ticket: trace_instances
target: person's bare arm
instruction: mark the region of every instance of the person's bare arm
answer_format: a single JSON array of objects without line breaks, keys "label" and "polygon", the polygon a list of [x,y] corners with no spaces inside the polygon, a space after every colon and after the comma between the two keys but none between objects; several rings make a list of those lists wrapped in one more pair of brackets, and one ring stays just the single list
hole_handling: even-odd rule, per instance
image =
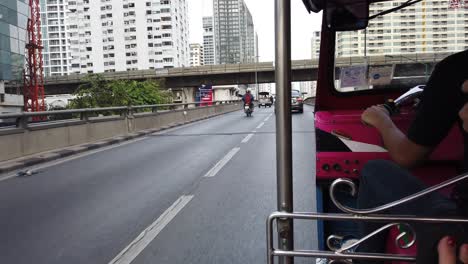
[{"label": "person's bare arm", "polygon": [[394,124],[385,108],[378,106],[372,106],[365,111],[362,116],[363,122],[376,128],[383,138],[384,144],[393,160],[402,167],[411,168],[427,158],[431,151],[431,148],[419,145],[413,142]]}]

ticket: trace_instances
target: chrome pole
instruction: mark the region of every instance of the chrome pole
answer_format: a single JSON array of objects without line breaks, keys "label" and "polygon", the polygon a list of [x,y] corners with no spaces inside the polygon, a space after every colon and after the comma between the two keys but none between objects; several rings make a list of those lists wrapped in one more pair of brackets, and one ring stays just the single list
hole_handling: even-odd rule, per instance
[{"label": "chrome pole", "polygon": [[[275,19],[276,45],[275,74],[277,95],[276,114],[276,134],[277,166],[277,206],[279,212],[293,212],[293,191],[292,168],[292,131],[291,108],[291,0],[275,0]],[[294,250],[293,225],[293,219],[281,219],[277,222],[278,242],[278,248],[284,250]],[[291,256],[279,256],[279,263],[284,264],[293,264],[295,259]]]}]

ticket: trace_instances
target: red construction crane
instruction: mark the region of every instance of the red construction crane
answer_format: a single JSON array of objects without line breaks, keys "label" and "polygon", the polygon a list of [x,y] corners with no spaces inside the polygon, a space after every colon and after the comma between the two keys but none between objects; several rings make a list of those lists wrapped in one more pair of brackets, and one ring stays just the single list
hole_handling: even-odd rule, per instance
[{"label": "red construction crane", "polygon": [[28,42],[26,45],[26,68],[23,76],[24,84],[23,88],[24,104],[24,111],[29,112],[45,111],[46,110],[44,98],[44,90],[43,67],[42,49],[43,49],[42,43],[41,30],[40,7],[39,0],[29,0],[30,12],[30,16],[27,27],[28,35]]}]

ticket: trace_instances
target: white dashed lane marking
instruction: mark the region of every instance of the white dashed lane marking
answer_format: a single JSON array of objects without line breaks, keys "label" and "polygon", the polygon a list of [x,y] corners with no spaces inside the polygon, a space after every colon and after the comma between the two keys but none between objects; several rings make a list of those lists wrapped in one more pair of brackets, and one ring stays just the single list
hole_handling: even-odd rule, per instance
[{"label": "white dashed lane marking", "polygon": [[242,141],[242,143],[246,143],[255,135],[253,134],[248,134]]},{"label": "white dashed lane marking", "polygon": [[236,154],[240,149],[241,148],[238,147],[234,148],[221,159],[213,168],[208,171],[204,177],[214,177]]},{"label": "white dashed lane marking", "polygon": [[159,218],[149,226],[137,237],[108,264],[130,264],[158,235],[176,216],[192,199],[195,196],[191,195],[184,195],[174,202]]}]

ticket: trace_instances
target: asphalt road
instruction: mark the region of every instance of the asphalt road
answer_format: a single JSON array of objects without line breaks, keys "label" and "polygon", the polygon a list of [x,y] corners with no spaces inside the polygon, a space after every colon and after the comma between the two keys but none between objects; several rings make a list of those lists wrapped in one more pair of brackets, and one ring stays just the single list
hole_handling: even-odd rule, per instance
[{"label": "asphalt road", "polygon": [[[35,168],[39,173],[29,177],[14,177],[0,182],[0,263],[12,264],[23,263],[49,264],[98,263],[158,263],[266,263],[265,221],[267,216],[276,209],[275,142],[275,123],[273,109],[257,109],[252,118],[247,118],[239,111],[158,134],[97,152]],[[306,106],[305,114],[293,114],[294,171],[295,211],[314,211],[315,190],[314,185],[314,137],[312,108]],[[315,247],[315,225],[310,222],[296,222],[296,248],[309,249]],[[314,263],[314,260],[299,260],[295,263]]]}]

